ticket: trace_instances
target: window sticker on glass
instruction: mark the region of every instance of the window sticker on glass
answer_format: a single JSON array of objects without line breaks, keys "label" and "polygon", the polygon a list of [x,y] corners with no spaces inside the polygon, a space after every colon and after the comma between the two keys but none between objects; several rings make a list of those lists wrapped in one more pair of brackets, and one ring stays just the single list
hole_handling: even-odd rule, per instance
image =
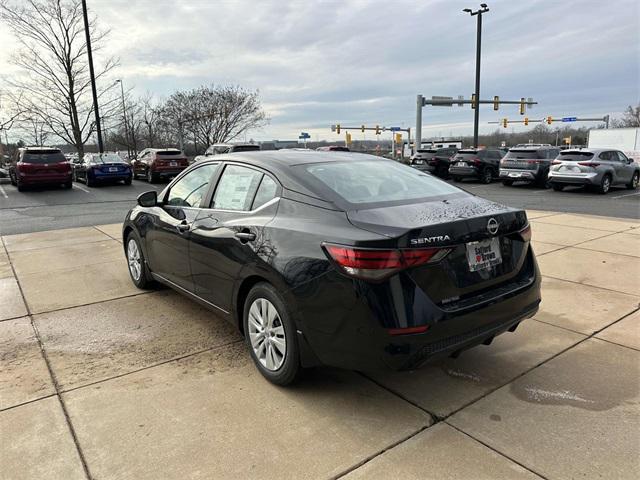
[{"label": "window sticker on glass", "polygon": [[249,210],[250,205],[259,182],[262,176],[261,172],[247,168],[234,165],[230,165],[226,167],[215,192],[213,208],[227,210]]}]

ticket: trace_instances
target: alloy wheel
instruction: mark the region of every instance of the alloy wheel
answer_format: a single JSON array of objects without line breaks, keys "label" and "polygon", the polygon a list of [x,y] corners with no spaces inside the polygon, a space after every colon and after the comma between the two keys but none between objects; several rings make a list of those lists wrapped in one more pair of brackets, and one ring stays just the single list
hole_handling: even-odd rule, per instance
[{"label": "alloy wheel", "polygon": [[142,267],[140,251],[137,242],[132,238],[128,240],[127,249],[127,257],[129,269],[133,279],[137,282],[140,278],[142,271]]},{"label": "alloy wheel", "polygon": [[633,175],[632,182],[632,188],[634,189],[638,188],[638,186],[640,179],[640,174],[637,173]]},{"label": "alloy wheel", "polygon": [[283,365],[286,356],[287,350],[285,331],[283,323],[275,306],[268,300],[264,298],[258,298],[251,304],[248,315],[248,334],[251,342],[251,346],[256,357],[263,367],[270,371],[276,371]]},{"label": "alloy wheel", "polygon": [[611,182],[609,176],[605,176],[602,181],[602,191],[603,193],[607,193],[609,191]]}]

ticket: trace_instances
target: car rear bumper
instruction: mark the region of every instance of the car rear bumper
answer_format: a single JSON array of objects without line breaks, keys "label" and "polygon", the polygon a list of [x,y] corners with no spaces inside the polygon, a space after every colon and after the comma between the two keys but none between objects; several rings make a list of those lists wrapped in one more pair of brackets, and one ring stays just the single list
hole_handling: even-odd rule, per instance
[{"label": "car rear bumper", "polygon": [[[320,364],[358,370],[375,370],[382,369],[403,370],[417,368],[426,363],[490,341],[497,335],[515,329],[520,322],[535,315],[540,301],[540,275],[531,248],[529,250],[532,272],[519,281],[491,289],[471,302],[459,302],[446,308],[435,304],[417,290],[404,279],[399,279],[396,286],[391,285],[388,304],[381,308],[376,303],[385,298],[378,292],[373,295],[365,290],[369,287],[357,281],[340,281],[333,275],[324,281],[325,285],[314,287],[317,296],[332,295],[332,302],[319,314],[316,308],[297,311],[298,329],[303,340]],[[380,312],[392,308],[401,320],[413,313],[414,325],[426,326],[427,330],[422,333],[392,335],[390,330],[380,324]],[[394,287],[402,290],[402,294],[394,295]],[[408,303],[406,299],[413,299],[413,303]]]},{"label": "car rear bumper", "polygon": [[565,174],[554,172],[550,172],[548,179],[550,183],[554,183],[574,185],[597,185],[601,182],[600,174],[596,172],[592,173],[577,173]]},{"label": "car rear bumper", "polygon": [[98,181],[113,181],[126,180],[131,178],[132,174],[130,170],[129,171],[111,172],[98,172],[94,171],[86,173],[90,179]]},{"label": "car rear bumper", "polygon": [[68,183],[72,181],[71,173],[60,174],[32,175],[20,173],[19,176],[19,180],[21,184],[27,185],[50,184],[55,184]]},{"label": "car rear bumper", "polygon": [[538,179],[540,174],[537,170],[532,170],[510,169],[501,168],[499,171],[499,177],[501,180],[530,181],[534,181]]},{"label": "car rear bumper", "polygon": [[183,167],[172,167],[168,168],[158,167],[152,170],[152,174],[157,177],[165,178],[174,177],[180,174],[184,170],[189,166],[185,166]]},{"label": "car rear bumper", "polygon": [[425,172],[433,173],[435,171],[435,167],[430,165],[424,164],[414,164],[410,166],[420,171]]}]

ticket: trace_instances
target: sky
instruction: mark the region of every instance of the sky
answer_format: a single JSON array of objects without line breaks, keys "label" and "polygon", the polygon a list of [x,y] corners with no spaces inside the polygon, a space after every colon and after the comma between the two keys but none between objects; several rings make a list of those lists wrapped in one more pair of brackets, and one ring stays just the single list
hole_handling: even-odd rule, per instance
[{"label": "sky", "polygon": [[[137,94],[148,92],[164,98],[177,89],[187,89],[206,84],[235,84],[258,90],[270,121],[266,127],[247,133],[247,140],[296,139],[302,131],[310,133],[313,140],[338,140],[330,129],[331,124],[415,127],[416,94],[469,97],[474,90],[475,70],[476,18],[462,12],[462,8],[478,8],[480,2],[449,0],[393,1],[287,1],[87,0],[88,8],[111,33],[100,55],[119,56],[120,65],[115,75]],[[590,117],[619,116],[627,105],[640,103],[640,2],[636,0],[611,0],[607,2],[567,0],[488,0],[490,11],[483,16],[481,98],[518,99],[529,96],[540,103],[526,114],[531,118],[574,116]],[[473,128],[473,111],[468,107],[425,107],[423,111],[423,137],[469,135]],[[486,122],[507,118],[520,120],[517,106],[504,106],[497,112],[485,105],[480,114],[480,133],[498,128]],[[10,56],[17,46],[5,26],[0,25],[0,71],[11,76]],[[356,132],[353,138],[362,139],[364,134]],[[376,139],[371,132],[363,138]]]}]

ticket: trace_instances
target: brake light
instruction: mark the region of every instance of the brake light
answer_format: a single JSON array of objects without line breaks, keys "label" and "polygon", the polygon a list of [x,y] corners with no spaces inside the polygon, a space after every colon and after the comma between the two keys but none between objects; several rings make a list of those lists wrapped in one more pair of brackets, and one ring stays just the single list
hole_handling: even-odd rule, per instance
[{"label": "brake light", "polygon": [[475,157],[469,160],[470,162],[476,165],[479,165],[481,162],[479,158]]},{"label": "brake light", "polygon": [[596,167],[600,165],[599,163],[595,162],[578,162],[578,165],[589,167]]},{"label": "brake light", "polygon": [[439,261],[447,255],[451,249],[445,248],[409,249],[402,250],[392,249],[360,249],[351,247],[332,245],[325,245],[326,251],[343,272],[351,276],[367,280],[379,281],[403,269]]},{"label": "brake light", "polygon": [[552,165],[558,165],[563,163],[562,161],[558,160],[554,160],[552,163]]},{"label": "brake light", "polygon": [[519,231],[519,233],[522,238],[525,242],[529,242],[531,239],[532,234],[531,233],[531,229],[530,224],[527,224],[524,228]]},{"label": "brake light", "polygon": [[530,164],[538,164],[542,162],[539,160],[527,160],[527,163]]}]

